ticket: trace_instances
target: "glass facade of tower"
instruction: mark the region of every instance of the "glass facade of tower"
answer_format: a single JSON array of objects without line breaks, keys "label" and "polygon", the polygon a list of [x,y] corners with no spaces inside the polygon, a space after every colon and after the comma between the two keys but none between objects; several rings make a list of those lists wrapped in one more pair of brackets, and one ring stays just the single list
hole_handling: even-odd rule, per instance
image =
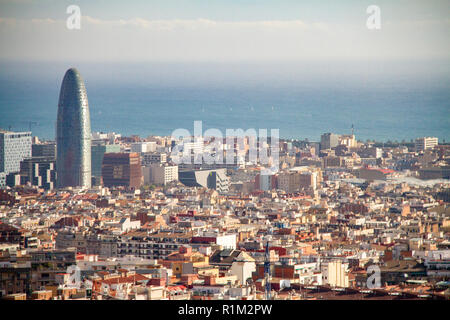
[{"label": "glass facade of tower", "polygon": [[57,187],[63,187],[72,186],[91,187],[91,134],[89,109],[87,95],[83,80],[77,69],[71,68],[65,74],[61,87],[58,106],[57,127],[57,162],[56,166],[57,172]]},{"label": "glass facade of tower", "polygon": [[93,145],[91,149],[92,155],[92,176],[101,177],[102,173],[102,165],[105,152],[106,153],[119,153],[120,151],[120,145],[117,145],[114,144],[110,145]]}]

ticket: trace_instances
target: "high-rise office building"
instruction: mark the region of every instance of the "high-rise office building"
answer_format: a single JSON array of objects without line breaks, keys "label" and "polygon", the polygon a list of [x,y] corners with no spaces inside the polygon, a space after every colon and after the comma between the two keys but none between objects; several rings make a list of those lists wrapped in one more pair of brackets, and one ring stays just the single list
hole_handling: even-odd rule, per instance
[{"label": "high-rise office building", "polygon": [[22,132],[0,131],[0,172],[7,174],[13,172],[20,172],[20,163],[24,158],[31,157],[32,151],[32,141],[31,132]]},{"label": "high-rise office building", "polygon": [[54,142],[43,142],[45,143],[40,143],[32,144],[32,156],[35,157],[49,157],[57,159],[56,158],[56,143]]},{"label": "high-rise office building", "polygon": [[74,186],[91,187],[91,137],[90,118],[88,102],[86,91],[83,80],[77,69],[71,67],[66,73],[62,82],[58,106],[57,127],[56,137],[57,145],[57,187]]},{"label": "high-rise office building", "polygon": [[332,133],[326,133],[321,135],[321,144],[320,148],[321,150],[330,149],[335,147],[339,145],[339,135]]},{"label": "high-rise office building", "polygon": [[31,185],[41,187],[47,190],[53,190],[56,178],[55,165],[55,159],[51,157],[30,157],[32,158],[27,158],[22,161],[20,166],[21,168],[19,173],[14,174],[12,173],[7,176],[7,185],[11,186],[31,184]]},{"label": "high-rise office building", "polygon": [[116,153],[120,152],[120,145],[112,144],[93,144],[91,150],[91,166],[93,182],[96,186],[101,184],[102,170],[102,165],[105,152],[106,153]]},{"label": "high-rise office building", "polygon": [[139,188],[142,184],[142,170],[140,161],[140,157],[138,153],[105,153],[104,155],[102,169],[102,176],[104,187],[122,186],[132,188]]}]

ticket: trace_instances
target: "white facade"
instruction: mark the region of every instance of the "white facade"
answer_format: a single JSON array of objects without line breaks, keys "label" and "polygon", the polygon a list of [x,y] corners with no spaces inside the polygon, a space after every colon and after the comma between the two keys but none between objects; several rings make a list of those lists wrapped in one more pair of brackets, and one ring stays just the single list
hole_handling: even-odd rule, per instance
[{"label": "white facade", "polygon": [[142,153],[142,164],[145,165],[150,165],[154,163],[166,163],[167,161],[167,153],[153,152]]},{"label": "white facade", "polygon": [[415,145],[416,151],[422,151],[430,149],[433,149],[437,144],[438,146],[438,138],[436,137],[424,137],[420,138],[417,138],[415,142]]},{"label": "white facade", "polygon": [[430,277],[450,277],[450,250],[441,250],[431,251],[427,252],[425,259],[424,264],[427,269],[427,275]]},{"label": "white facade", "polygon": [[174,181],[178,181],[178,166],[175,165],[154,164],[143,168],[144,183],[147,184],[165,185],[169,183]]},{"label": "white facade", "polygon": [[117,134],[113,132],[109,133],[97,132],[93,132],[91,136],[92,140],[106,140],[110,142],[110,144],[114,144],[116,140],[117,139],[121,137],[121,134]]},{"label": "white facade", "polygon": [[348,270],[348,263],[342,263],[342,261],[335,261],[327,263],[323,267],[322,273],[323,275],[323,283],[328,284],[333,287],[349,287],[349,282],[347,270]]},{"label": "white facade", "polygon": [[339,144],[344,145],[350,148],[353,148],[357,146],[357,142],[355,137],[352,133],[352,135],[341,135],[339,138]]},{"label": "white facade", "polygon": [[237,234],[233,233],[229,234],[221,234],[214,232],[203,232],[199,234],[199,236],[204,237],[209,237],[216,238],[216,244],[222,246],[223,249],[231,249],[236,250],[237,240]]},{"label": "white facade", "polygon": [[139,220],[131,221],[132,220],[128,217],[126,218],[122,218],[120,222],[119,223],[120,228],[122,232],[127,232],[134,229],[139,229],[141,225]]},{"label": "white facade", "polygon": [[13,172],[20,172],[20,162],[25,158],[32,156],[32,139],[31,132],[20,132],[0,131],[0,172],[3,172],[7,174]]},{"label": "white facade", "polygon": [[245,285],[248,278],[252,279],[252,273],[256,271],[256,265],[253,258],[249,257],[248,256],[249,260],[247,261],[234,261],[230,269],[230,273],[236,276],[237,276],[240,285]]},{"label": "white facade", "polygon": [[223,234],[225,235],[221,235],[217,236],[216,240],[216,244],[221,245],[223,249],[236,249],[237,237],[237,235],[235,234]]},{"label": "white facade", "polygon": [[131,152],[143,153],[148,152],[152,152],[156,151],[156,142],[138,142],[136,143],[132,143],[131,146]]}]

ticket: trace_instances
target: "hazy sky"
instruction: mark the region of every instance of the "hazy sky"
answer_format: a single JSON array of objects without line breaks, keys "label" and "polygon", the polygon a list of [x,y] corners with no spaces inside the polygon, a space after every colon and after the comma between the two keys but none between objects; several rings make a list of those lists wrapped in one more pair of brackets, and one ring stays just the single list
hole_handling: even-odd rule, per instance
[{"label": "hazy sky", "polygon": [[[7,116],[0,115],[0,126],[24,130],[32,119],[40,124],[34,129],[39,136],[52,136],[59,90],[65,70],[74,66],[80,70],[88,90],[93,128],[97,130],[118,130],[126,118],[129,125],[120,129],[147,134],[160,125],[161,132],[175,129],[171,126],[186,126],[187,115],[198,116],[201,109],[211,107],[212,125],[234,127],[243,117],[231,118],[226,124],[222,118],[230,117],[227,110],[219,106],[246,108],[251,104],[259,108],[242,127],[266,126],[265,116],[274,121],[271,126],[298,128],[290,134],[318,139],[320,133],[332,130],[346,132],[354,122],[360,137],[386,139],[390,129],[397,128],[399,118],[406,123],[396,136],[402,139],[434,134],[448,138],[448,95],[450,83],[450,0],[135,0],[0,0],[0,108]],[[82,17],[81,30],[69,30],[66,26],[68,5],[79,5]],[[366,25],[369,5],[377,5],[381,11],[381,30],[369,30]],[[276,106],[285,104],[298,109],[287,119],[267,105],[266,98]],[[168,121],[151,122],[153,113],[166,109]],[[325,106],[338,109],[325,122],[319,110]],[[362,112],[354,115],[348,107],[355,107]],[[318,114],[305,119],[311,109]],[[336,121],[334,114],[342,115],[342,122]],[[269,113],[259,116],[267,106]],[[282,136],[290,133],[283,130]]]},{"label": "hazy sky", "polygon": [[[80,62],[85,61],[137,62],[144,61],[210,61],[214,62],[235,61],[281,61],[336,60],[415,60],[430,61],[443,59],[447,60],[449,56],[450,22],[450,1],[396,0],[313,1],[285,0],[148,0],[136,1],[16,0],[12,1],[0,0],[0,59],[5,60],[11,59],[29,61],[35,60]],[[69,30],[66,26],[66,8],[73,3],[80,7],[82,16],[81,30]],[[381,30],[367,30],[366,23],[368,16],[366,10],[369,5],[378,5],[381,10]]]}]

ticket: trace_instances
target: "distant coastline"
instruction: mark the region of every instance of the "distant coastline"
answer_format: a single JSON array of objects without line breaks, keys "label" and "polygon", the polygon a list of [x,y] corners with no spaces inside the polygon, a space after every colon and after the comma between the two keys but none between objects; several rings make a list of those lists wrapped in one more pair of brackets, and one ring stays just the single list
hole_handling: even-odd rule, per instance
[{"label": "distant coastline", "polygon": [[[335,73],[317,75],[310,81],[297,70],[290,75],[287,71],[271,80],[268,71],[263,79],[257,79],[255,70],[252,76],[240,81],[243,71],[235,70],[227,78],[222,74],[208,73],[208,77],[189,81],[185,71],[193,72],[197,78],[205,72],[189,66],[180,66],[179,74],[167,66],[154,70],[158,65],[144,66],[142,71],[134,68],[107,71],[81,64],[80,70],[85,78],[91,116],[92,131],[117,132],[127,136],[135,134],[144,137],[151,135],[170,135],[177,127],[192,130],[194,120],[203,120],[204,129],[217,128],[223,132],[228,128],[280,129],[280,138],[319,141],[321,132],[332,132],[349,135],[353,124],[356,138],[361,141],[374,140],[380,143],[399,142],[403,144],[422,136],[437,136],[440,142],[450,141],[450,92],[447,78],[438,76],[421,78],[418,74],[407,79],[399,74],[388,77],[378,76],[373,79],[364,74],[354,77],[343,74],[340,78]],[[29,130],[42,139],[54,139],[57,105],[61,75],[66,68],[59,68],[60,63],[55,65],[26,64],[22,69],[15,64],[8,65],[2,64],[3,71],[0,75],[0,127],[17,131]]]}]

